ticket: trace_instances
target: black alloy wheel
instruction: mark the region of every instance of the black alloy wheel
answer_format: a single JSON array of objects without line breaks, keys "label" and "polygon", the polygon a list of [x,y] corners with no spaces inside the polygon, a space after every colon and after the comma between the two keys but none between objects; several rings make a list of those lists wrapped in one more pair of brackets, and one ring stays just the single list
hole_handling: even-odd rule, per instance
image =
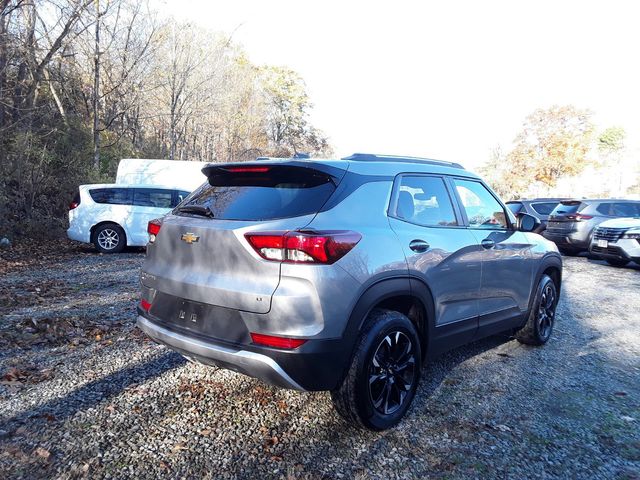
[{"label": "black alloy wheel", "polygon": [[412,343],[408,336],[397,330],[386,335],[378,346],[373,356],[369,370],[369,394],[374,407],[380,413],[384,415],[393,414],[401,407],[416,379],[416,362]]},{"label": "black alloy wheel", "polygon": [[555,290],[552,284],[549,283],[544,286],[539,306],[537,319],[539,335],[545,341],[549,338],[553,329],[554,320],[555,316],[556,298]]}]

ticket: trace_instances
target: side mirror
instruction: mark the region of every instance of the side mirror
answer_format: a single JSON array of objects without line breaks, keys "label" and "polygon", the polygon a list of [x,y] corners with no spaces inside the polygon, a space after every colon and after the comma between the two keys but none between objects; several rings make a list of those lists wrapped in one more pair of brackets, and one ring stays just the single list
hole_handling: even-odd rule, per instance
[{"label": "side mirror", "polygon": [[535,230],[540,225],[540,221],[535,217],[529,214],[525,213],[521,213],[517,215],[517,230],[525,232],[531,232]]}]

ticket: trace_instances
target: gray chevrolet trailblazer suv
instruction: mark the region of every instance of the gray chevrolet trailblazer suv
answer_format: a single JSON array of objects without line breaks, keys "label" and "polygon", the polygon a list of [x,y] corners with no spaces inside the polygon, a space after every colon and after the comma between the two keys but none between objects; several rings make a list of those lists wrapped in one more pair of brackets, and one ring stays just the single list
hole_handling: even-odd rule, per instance
[{"label": "gray chevrolet trailblazer suv", "polygon": [[339,414],[352,423],[379,431],[395,425],[405,414],[415,394],[423,362],[447,350],[498,332],[513,332],[522,343],[542,346],[551,336],[561,283],[562,260],[554,244],[531,232],[539,224],[527,213],[516,218],[479,177],[456,164],[417,158],[356,154],[341,160],[276,159],[234,164],[210,164],[202,170],[209,180],[165,217],[149,224],[149,245],[141,274],[142,294],[137,325],[153,339],[196,361],[235,370],[284,388],[311,391],[328,389]]}]

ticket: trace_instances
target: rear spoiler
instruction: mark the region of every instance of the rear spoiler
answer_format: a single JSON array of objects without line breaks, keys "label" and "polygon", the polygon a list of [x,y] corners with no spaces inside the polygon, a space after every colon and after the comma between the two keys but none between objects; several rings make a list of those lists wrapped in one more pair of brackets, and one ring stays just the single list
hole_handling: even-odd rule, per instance
[{"label": "rear spoiler", "polygon": [[291,161],[270,161],[248,162],[222,163],[212,163],[207,165],[202,169],[202,173],[210,179],[231,174],[248,175],[253,177],[272,172],[281,172],[288,169],[295,169],[306,170],[310,173],[314,171],[322,173],[329,176],[336,186],[344,176],[348,168],[348,164],[345,164],[345,169],[319,162],[289,160]]}]

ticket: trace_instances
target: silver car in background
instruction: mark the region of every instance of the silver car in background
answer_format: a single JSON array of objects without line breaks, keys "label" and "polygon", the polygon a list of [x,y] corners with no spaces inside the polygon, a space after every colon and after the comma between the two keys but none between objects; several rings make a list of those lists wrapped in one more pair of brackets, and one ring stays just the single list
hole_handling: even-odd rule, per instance
[{"label": "silver car in background", "polygon": [[589,250],[595,227],[604,221],[616,218],[640,216],[640,201],[624,199],[578,199],[574,200],[565,200],[560,202],[549,216],[546,229],[543,233],[544,237],[554,242],[562,253],[569,255],[573,255]]},{"label": "silver car in background", "polygon": [[138,307],[138,325],[147,335],[198,362],[225,367],[284,388],[303,390],[329,390],[338,413],[353,424],[375,430],[387,429],[401,420],[415,395],[423,362],[454,347],[500,332],[512,332],[520,342],[541,346],[551,337],[561,285],[562,261],[555,245],[532,232],[538,225],[536,219],[524,213],[517,220],[482,179],[457,164],[417,158],[356,154],[341,160],[277,159],[241,163],[211,164],[202,170],[209,180],[160,221],[149,223],[150,240],[141,274],[142,297]]}]

